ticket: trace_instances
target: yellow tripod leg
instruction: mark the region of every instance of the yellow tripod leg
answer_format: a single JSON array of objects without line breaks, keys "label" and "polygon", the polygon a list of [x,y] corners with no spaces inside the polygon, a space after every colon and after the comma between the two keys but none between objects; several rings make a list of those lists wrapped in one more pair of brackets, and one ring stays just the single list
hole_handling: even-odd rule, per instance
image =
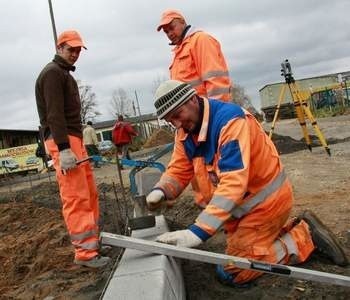
[{"label": "yellow tripod leg", "polygon": [[307,103],[305,101],[303,104],[303,108],[304,112],[310,121],[321,143],[324,148],[329,156],[331,156],[330,150],[326,141],[318,125],[316,120],[312,114],[310,109]]},{"label": "yellow tripod leg", "polygon": [[286,85],[284,84],[281,89],[278,102],[274,116],[271,128],[269,133],[269,137],[272,138],[273,133],[275,126],[275,124],[277,120],[279,113],[282,100],[284,97],[285,93]]},{"label": "yellow tripod leg", "polygon": [[304,112],[302,106],[302,98],[299,93],[297,88],[294,83],[290,83],[289,86],[290,90],[293,100],[293,102],[296,112],[299,123],[302,129],[303,135],[305,139],[305,141],[309,150],[312,151],[311,142],[307,129],[305,119]]}]

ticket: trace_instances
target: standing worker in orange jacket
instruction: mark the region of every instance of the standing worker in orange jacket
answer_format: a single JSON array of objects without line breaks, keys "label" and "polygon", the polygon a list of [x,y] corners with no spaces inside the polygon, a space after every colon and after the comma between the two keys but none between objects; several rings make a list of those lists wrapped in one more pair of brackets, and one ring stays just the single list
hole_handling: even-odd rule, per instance
[{"label": "standing worker in orange jacket", "polygon": [[[321,251],[337,264],[343,266],[347,264],[347,259],[337,239],[312,212],[306,211],[297,219],[288,220],[292,206],[293,197],[291,184],[287,178],[275,146],[265,133],[261,126],[250,113],[235,104],[199,97],[194,89],[188,84],[173,80],[169,80],[161,84],[156,92],[155,105],[159,119],[164,119],[177,128],[174,151],[166,171],[146,199],[149,208],[154,209],[166,200],[172,201],[177,198],[195,175],[199,182],[196,200],[204,209],[188,229],[165,233],[156,239],[161,242],[187,247],[196,247],[223,228],[226,234],[226,254],[274,263],[289,264],[304,262],[316,248]],[[233,265],[217,266],[217,272],[220,281],[231,286],[243,285],[263,274],[255,271],[238,269]]]},{"label": "standing worker in orange jacket", "polygon": [[157,31],[163,30],[171,42],[170,45],[175,46],[173,50],[174,54],[173,60],[170,66],[170,78],[188,83],[195,88],[199,96],[213,98],[225,101],[231,101],[232,98],[231,93],[232,86],[226,62],[219,43],[215,38],[210,35],[187,24],[182,14],[176,10],[167,10],[162,15]]},{"label": "standing worker in orange jacket", "polygon": [[70,72],[75,70],[74,64],[78,59],[82,48],[86,48],[78,32],[71,30],[61,33],[57,41],[57,53],[52,61],[46,65],[37,78],[35,89],[37,108],[45,141],[45,145],[52,158],[56,172],[56,176],[61,196],[63,216],[73,245],[75,249],[75,263],[94,268],[103,267],[111,260],[107,257],[99,256],[99,209],[97,189],[89,162],[85,162],[77,165],[76,161],[88,157],[84,146],[80,113],[81,107],[78,86]]}]

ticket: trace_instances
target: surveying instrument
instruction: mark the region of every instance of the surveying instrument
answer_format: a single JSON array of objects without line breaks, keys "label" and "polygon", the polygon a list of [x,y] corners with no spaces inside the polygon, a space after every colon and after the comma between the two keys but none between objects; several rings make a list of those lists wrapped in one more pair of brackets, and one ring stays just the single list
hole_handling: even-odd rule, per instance
[{"label": "surveying instrument", "polygon": [[286,88],[288,86],[290,92],[293,100],[293,103],[299,123],[302,128],[303,135],[305,139],[306,144],[309,150],[312,151],[311,140],[307,129],[306,122],[306,117],[310,121],[321,144],[324,148],[329,156],[331,155],[330,150],[324,137],[318,125],[316,120],[311,112],[307,101],[310,95],[305,95],[305,93],[301,93],[298,86],[293,77],[291,66],[287,58],[285,61],[281,63],[281,76],[284,76],[286,83],[282,85],[282,88],[280,93],[278,102],[269,134],[269,137],[272,138],[272,136],[277,118],[280,110],[282,100],[284,99]]}]

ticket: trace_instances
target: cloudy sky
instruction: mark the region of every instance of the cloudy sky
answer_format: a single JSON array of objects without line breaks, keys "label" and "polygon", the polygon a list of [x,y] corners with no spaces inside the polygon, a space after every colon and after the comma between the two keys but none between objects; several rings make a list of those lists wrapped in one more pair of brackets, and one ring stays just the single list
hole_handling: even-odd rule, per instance
[{"label": "cloudy sky", "polygon": [[[228,63],[232,80],[243,86],[256,108],[260,109],[259,89],[267,84],[281,81],[280,64],[285,58],[289,58],[296,79],[300,78],[350,70],[350,0],[296,0],[292,1],[270,0],[249,1],[245,0],[180,0],[176,1],[158,0],[52,0],[57,32],[73,28],[80,32],[88,48],[88,51],[82,51],[74,77],[91,86],[96,95],[99,110],[102,114],[100,120],[112,120],[110,100],[113,90],[123,88],[133,100],[137,90],[141,113],[154,112],[152,94],[155,81],[159,78],[166,78],[171,57],[171,48],[164,33],[155,31],[163,9],[174,8],[181,10],[190,24],[206,31],[216,37],[220,42]],[[51,60],[55,51],[48,4],[48,0],[0,0],[0,101],[1,109],[0,128],[13,129],[36,129],[38,125],[34,93],[34,86],[37,75],[45,64]]]}]

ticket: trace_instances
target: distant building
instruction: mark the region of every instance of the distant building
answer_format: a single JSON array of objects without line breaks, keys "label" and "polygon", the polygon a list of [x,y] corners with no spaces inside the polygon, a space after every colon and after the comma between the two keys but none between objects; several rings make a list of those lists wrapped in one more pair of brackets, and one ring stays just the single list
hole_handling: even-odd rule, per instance
[{"label": "distant building", "polygon": [[31,130],[11,129],[0,129],[0,149],[3,149],[15,147],[32,144],[37,143],[39,139],[39,134],[38,130]]},{"label": "distant building", "polygon": [[[38,130],[7,129],[0,129],[0,149],[4,149],[9,148],[27,145],[38,143],[40,139]],[[151,135],[153,131],[161,126],[161,124],[157,117],[158,116],[154,113],[150,114],[146,114],[139,117],[126,117],[125,120],[131,123],[141,136],[146,139]],[[112,120],[104,121],[94,123],[93,126],[95,128],[97,135],[99,141],[108,140],[112,140],[112,129],[117,119]]]},{"label": "distant building", "polygon": [[[131,123],[134,128],[139,134],[142,138],[147,139],[151,135],[154,130],[159,128],[161,125],[155,113],[147,114],[138,117],[125,117],[124,120]],[[108,140],[112,140],[112,130],[115,123],[116,119],[104,121],[98,122],[94,122],[93,126],[96,131],[97,136],[99,141]]]}]

